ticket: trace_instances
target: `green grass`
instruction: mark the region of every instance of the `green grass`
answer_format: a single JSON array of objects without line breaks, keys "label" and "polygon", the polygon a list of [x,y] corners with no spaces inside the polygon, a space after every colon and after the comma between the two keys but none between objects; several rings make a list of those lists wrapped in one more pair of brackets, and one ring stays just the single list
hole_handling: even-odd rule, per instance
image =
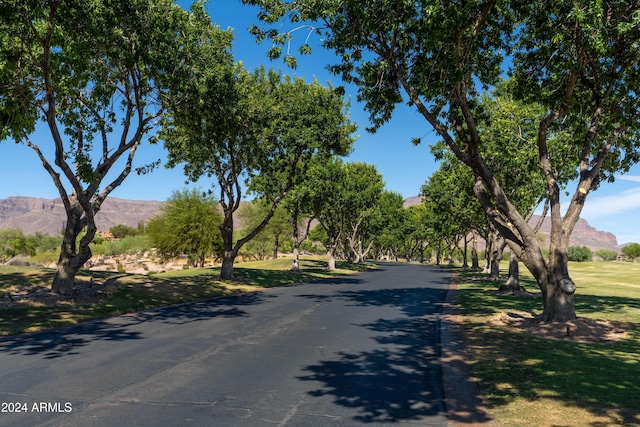
[{"label": "green grass", "polygon": [[[104,286],[104,297],[97,303],[84,304],[71,301],[54,305],[30,304],[0,308],[0,336],[33,332],[80,322],[174,304],[254,291],[271,287],[288,285],[353,273],[371,267],[371,265],[349,265],[337,262],[337,270],[332,272],[325,269],[326,262],[318,258],[301,259],[302,273],[290,273],[291,260],[286,258],[270,261],[238,263],[234,268],[237,281],[222,281],[218,279],[220,269],[212,268],[189,269],[151,275],[138,275],[112,272],[80,271],[76,278],[77,283],[88,282],[91,277],[93,282]],[[55,270],[46,268],[0,266],[0,295],[27,287],[49,288]]]},{"label": "green grass", "polygon": [[[523,311],[539,314],[542,310],[541,298],[505,296],[490,293],[497,288],[497,282],[486,280],[479,273],[460,273],[459,302],[463,317],[467,349],[473,361],[473,372],[481,384],[481,391],[497,424],[501,426],[535,425],[540,426],[564,425],[579,426],[640,425],[640,284],[640,264],[611,262],[575,263],[570,265],[570,273],[578,288],[575,298],[576,311],[579,317],[609,321],[627,332],[627,338],[616,342],[580,343],[541,338],[489,323],[490,319],[500,312]],[[523,277],[525,287],[532,292],[539,291],[530,275],[524,269]]]}]

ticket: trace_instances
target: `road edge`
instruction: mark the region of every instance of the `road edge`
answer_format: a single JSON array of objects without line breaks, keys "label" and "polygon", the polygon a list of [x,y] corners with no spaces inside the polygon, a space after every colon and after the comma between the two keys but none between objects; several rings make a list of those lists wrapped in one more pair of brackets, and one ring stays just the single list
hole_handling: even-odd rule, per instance
[{"label": "road edge", "polygon": [[457,302],[458,292],[457,282],[454,280],[449,286],[442,312],[440,324],[441,360],[444,400],[448,427],[473,426],[490,426],[494,425],[482,400],[477,381],[471,374],[471,368],[465,351],[463,334]]}]

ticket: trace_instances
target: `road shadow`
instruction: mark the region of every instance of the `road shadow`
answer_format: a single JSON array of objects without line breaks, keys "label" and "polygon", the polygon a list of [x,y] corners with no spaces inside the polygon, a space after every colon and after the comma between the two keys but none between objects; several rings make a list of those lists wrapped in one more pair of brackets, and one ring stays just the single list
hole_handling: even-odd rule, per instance
[{"label": "road shadow", "polygon": [[337,359],[321,361],[302,370],[307,374],[297,378],[303,381],[320,382],[321,386],[308,393],[313,397],[332,396],[335,404],[357,410],[354,420],[366,423],[391,423],[411,421],[424,421],[425,417],[436,417],[444,413],[439,388],[439,374],[434,346],[429,344],[423,333],[431,328],[427,320],[415,319],[384,320],[360,326],[382,333],[374,339],[381,345],[376,350],[364,352],[340,352],[336,354]]},{"label": "road shadow", "polygon": [[82,347],[96,341],[115,341],[140,340],[145,338],[143,333],[132,328],[137,325],[149,321],[156,321],[173,325],[178,325],[207,320],[218,317],[242,317],[247,315],[246,311],[242,310],[242,306],[259,304],[274,296],[256,292],[237,296],[217,298],[208,300],[165,307],[104,319],[94,320],[74,325],[66,326],[45,331],[0,338],[0,352],[17,355],[40,355],[46,359],[53,359],[69,355],[79,354]]},{"label": "road shadow", "polygon": [[393,319],[379,319],[374,322],[356,325],[375,333],[372,338],[378,343],[375,350],[360,352],[342,351],[327,359],[303,368],[304,374],[298,380],[320,383],[319,387],[308,393],[313,397],[332,396],[335,404],[357,410],[353,420],[366,423],[392,423],[412,421],[423,421],[427,418],[441,416],[444,412],[441,393],[441,376],[439,364],[437,315],[440,311],[447,291],[443,289],[415,288],[340,291],[328,296],[318,295],[300,295],[300,297],[326,302],[328,298],[344,300],[350,306],[394,307],[399,309],[401,316]]}]

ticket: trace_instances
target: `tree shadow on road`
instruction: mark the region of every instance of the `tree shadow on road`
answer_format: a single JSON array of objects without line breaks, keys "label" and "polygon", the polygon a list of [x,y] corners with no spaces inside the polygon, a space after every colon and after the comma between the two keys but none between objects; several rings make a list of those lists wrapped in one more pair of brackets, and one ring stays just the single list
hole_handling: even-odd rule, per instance
[{"label": "tree shadow on road", "polygon": [[374,422],[389,423],[408,421],[424,421],[428,418],[442,417],[444,412],[441,393],[441,379],[437,351],[438,328],[437,315],[440,311],[446,290],[423,288],[401,288],[395,289],[341,291],[329,296],[315,295],[301,295],[306,298],[324,300],[328,298],[345,300],[352,306],[390,306],[399,308],[402,317],[391,319],[379,319],[375,322],[357,325],[379,334],[374,337],[378,345],[375,350],[363,352],[341,351],[332,358],[304,368],[305,375],[298,378],[303,381],[315,381],[322,385],[308,393],[313,397],[332,396],[337,405],[358,410],[355,420],[368,423]]},{"label": "tree shadow on road", "polygon": [[439,375],[435,353],[432,346],[427,345],[420,331],[428,328],[426,320],[399,319],[390,321],[381,320],[372,324],[361,326],[384,333],[376,339],[381,344],[379,348],[369,352],[338,352],[335,360],[325,360],[305,368],[306,375],[299,377],[300,380],[318,382],[323,385],[309,393],[313,397],[332,396],[337,405],[357,409],[358,413],[353,418],[360,422],[390,423],[404,421],[423,421],[429,417],[442,416],[443,410],[439,388]]},{"label": "tree shadow on road", "polygon": [[261,293],[250,293],[235,297],[227,297],[154,309],[112,318],[96,320],[46,331],[0,338],[0,352],[18,355],[41,355],[46,359],[53,359],[69,355],[80,354],[81,348],[94,341],[117,341],[140,340],[145,338],[145,334],[134,327],[148,321],[158,321],[173,325],[179,325],[211,319],[217,317],[242,317],[248,314],[239,307],[261,303],[269,296]]}]

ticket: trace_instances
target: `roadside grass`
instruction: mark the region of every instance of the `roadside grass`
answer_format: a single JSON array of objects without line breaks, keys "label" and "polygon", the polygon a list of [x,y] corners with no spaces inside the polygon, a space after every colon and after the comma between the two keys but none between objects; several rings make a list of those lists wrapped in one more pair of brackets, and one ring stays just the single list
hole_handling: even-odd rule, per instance
[{"label": "roadside grass", "polygon": [[[478,379],[483,397],[497,426],[611,426],[615,425],[640,426],[640,280],[640,263],[598,262],[594,263],[571,263],[570,273],[578,288],[575,298],[576,311],[579,317],[608,321],[627,332],[627,338],[614,342],[580,343],[541,338],[500,326],[495,326],[488,321],[500,312],[523,311],[538,314],[543,310],[541,297],[523,297],[499,295],[489,292],[497,288],[499,282],[488,280],[480,273],[460,272],[458,299],[465,331],[465,344],[472,363],[473,375]],[[523,285],[531,292],[539,292],[537,285],[526,269],[521,268]]]},{"label": "roadside grass", "polygon": [[[199,268],[147,275],[81,270],[75,279],[78,284],[88,284],[90,280],[103,291],[99,300],[88,303],[62,301],[55,305],[28,302],[11,307],[0,307],[0,336],[12,335],[43,330],[75,323],[169,305],[255,291],[271,287],[289,285],[350,274],[372,267],[372,265],[350,265],[338,262],[336,271],[331,272],[326,269],[326,261],[319,257],[301,259],[302,272],[296,273],[288,271],[291,266],[291,259],[284,258],[276,260],[240,263],[233,266],[237,281],[219,281],[219,268]],[[8,292],[19,292],[28,287],[31,291],[35,287],[44,290],[49,288],[54,275],[55,269],[31,267],[0,266],[0,295],[6,296]]]}]

